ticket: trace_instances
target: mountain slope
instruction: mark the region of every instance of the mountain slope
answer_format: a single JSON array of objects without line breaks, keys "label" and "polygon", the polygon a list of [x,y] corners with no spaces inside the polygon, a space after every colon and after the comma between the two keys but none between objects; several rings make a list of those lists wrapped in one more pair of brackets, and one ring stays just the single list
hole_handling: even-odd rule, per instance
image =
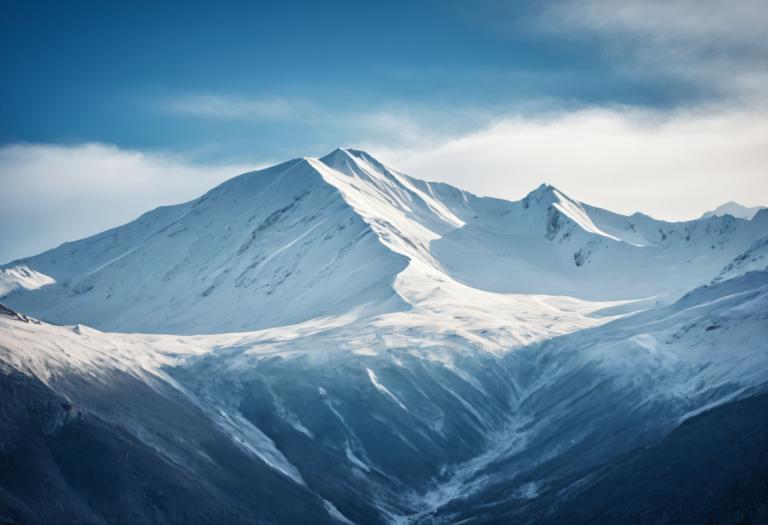
[{"label": "mountain slope", "polygon": [[498,292],[562,294],[593,300],[634,299],[665,295],[678,296],[691,288],[706,282],[734,257],[748,247],[768,226],[768,216],[759,215],[752,221],[724,217],[678,223],[659,221],[640,214],[626,217],[576,202],[549,186],[543,185],[521,201],[512,203],[487,199],[476,199],[469,204],[477,213],[464,227],[452,231],[432,244],[432,251],[451,275],[470,286]]},{"label": "mountain slope", "polygon": [[[535,329],[533,321],[478,312],[476,318],[448,323],[441,312],[397,312],[344,324],[324,320],[242,334],[183,336],[102,333],[82,326],[68,327],[37,324],[10,316],[0,316],[0,366],[6,371],[0,384],[14,385],[20,375],[29,386],[4,398],[18,401],[2,427],[8,430],[38,411],[34,406],[60,407],[38,424],[3,439],[6,461],[15,464],[64,439],[72,448],[90,433],[96,450],[105,449],[99,475],[111,477],[110,468],[121,468],[114,451],[126,447],[141,465],[164,457],[156,486],[139,490],[164,490],[170,509],[150,521],[168,523],[179,517],[178,502],[210,489],[217,496],[199,509],[215,523],[225,508],[239,508],[240,516],[255,516],[269,500],[271,516],[303,508],[314,521],[449,523],[457,522],[490,523],[506,520],[537,522],[562,498],[591,485],[593,477],[638,447],[643,447],[708,408],[766,390],[768,272],[751,272],[741,277],[697,289],[675,303],[614,320],[556,337],[542,329],[531,344],[520,344],[508,331]],[[115,500],[92,495],[65,463],[72,456],[62,455],[33,472],[65,470],[60,482],[79,495],[63,505],[75,513],[78,500],[96,497],[103,509],[114,508]],[[284,487],[275,495],[254,492],[234,507],[228,486],[242,476],[272,479],[267,485]],[[26,492],[17,474],[2,481],[6,504],[21,513],[41,495]],[[208,488],[181,483],[184,478],[210,480]],[[38,403],[26,400],[30,390],[48,392]],[[144,467],[118,478],[130,486]],[[150,505],[139,496],[134,511],[147,513]],[[36,488],[41,474],[30,474],[28,483]],[[89,504],[87,512],[105,513]],[[246,470],[236,470],[230,458]]]},{"label": "mountain slope", "polygon": [[[109,385],[98,386],[86,381],[79,385],[92,395],[115,395],[118,402],[128,402],[145,418],[150,408],[165,424],[154,429],[165,446],[159,447],[137,432],[138,426],[103,416],[78,404],[35,378],[0,368],[0,392],[3,398],[3,409],[0,413],[0,518],[4,523],[81,523],[85,524],[178,523],[338,523],[329,512],[330,506],[305,488],[297,485],[242,449],[202,414],[198,408],[166,389],[163,396],[131,376],[112,375]],[[276,501],[280,498],[292,498],[296,504],[253,505],[253,501]]]},{"label": "mountain slope", "polygon": [[[684,447],[706,444],[679,426],[714,407],[764,393],[768,384],[768,272],[765,254],[766,210],[747,221],[728,215],[672,224],[639,214],[626,217],[579,202],[545,183],[517,202],[479,197],[445,184],[420,181],[385,166],[363,151],[339,149],[324,157],[299,159],[236,177],[191,202],[154,210],[127,225],[0,267],[0,295],[22,314],[0,306],[0,522],[152,523],[520,523],[616,516],[611,479],[634,483],[658,472],[650,458]],[[655,518],[680,505],[629,500],[627,510]],[[742,450],[745,461],[723,466],[723,480],[742,480],[743,465],[763,459],[758,450]],[[765,423],[744,421],[749,412],[736,410],[734,425],[758,436]],[[698,516],[735,516],[718,511],[721,491]],[[749,495],[760,489],[760,477],[746,482]]]},{"label": "mountain slope", "polygon": [[136,221],[88,239],[68,244],[13,265],[33,268],[55,280],[55,284],[20,293],[5,299],[21,310],[33,312],[36,316],[65,323],[85,322],[105,329],[127,331],[192,333],[231,332],[300,321],[319,316],[351,314],[360,309],[372,313],[405,308],[404,304],[391,287],[396,275],[406,266],[406,259],[385,249],[365,222],[346,204],[334,187],[327,184],[309,162],[301,158],[260,172],[248,173],[227,182],[192,202],[151,212]]},{"label": "mountain slope", "polygon": [[[419,517],[425,523],[496,523],[500,521],[539,523],[554,512],[557,519],[580,515],[578,503],[601,480],[602,474],[631,452],[655,442],[685,420],[721,404],[765,392],[768,387],[768,272],[762,271],[696,289],[671,305],[647,310],[604,325],[561,336],[504,355],[509,370],[514,371],[522,395],[512,410],[518,422],[499,438],[496,450],[455,468],[452,480],[425,497],[429,510]],[[661,502],[645,501],[650,516],[660,516],[664,510]],[[766,421],[744,422],[733,424],[751,426],[759,432],[767,432]],[[748,458],[762,457],[760,450],[743,449],[739,452]],[[591,500],[592,508],[610,504],[608,500]],[[725,467],[724,477],[739,475]],[[634,475],[641,479],[649,472],[635,471]],[[700,441],[690,438],[690,447],[696,447]],[[575,498],[573,506],[562,502]]]},{"label": "mountain slope", "polygon": [[560,504],[546,523],[657,523],[664,521],[675,523],[689,522],[726,524],[763,523],[768,520],[768,508],[766,501],[768,482],[768,434],[764,425],[768,417],[768,396],[764,394],[721,406],[690,419],[652,446],[635,451],[600,473],[599,480],[592,486]]}]

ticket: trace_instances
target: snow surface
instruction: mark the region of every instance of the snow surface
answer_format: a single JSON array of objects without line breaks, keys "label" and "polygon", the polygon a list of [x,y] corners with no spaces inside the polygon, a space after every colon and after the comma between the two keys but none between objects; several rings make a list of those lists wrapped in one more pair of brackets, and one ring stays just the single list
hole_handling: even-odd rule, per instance
[{"label": "snow surface", "polygon": [[[552,505],[571,488],[563,485],[634,447],[643,446],[702,410],[764,389],[768,378],[768,212],[745,221],[728,215],[678,223],[663,222],[641,214],[624,216],[579,202],[544,184],[518,202],[478,197],[449,185],[422,181],[397,172],[362,151],[339,149],[324,157],[298,159],[232,179],[191,202],[155,210],[126,225],[0,268],[1,301],[46,323],[0,311],[0,368],[33,376],[81,409],[115,422],[170,459],[176,450],[160,436],[176,434],[150,406],[137,406],[115,377],[130,376],[166,400],[178,395],[193,405],[246,452],[295,484],[316,493],[332,520],[348,524],[367,505],[387,522],[450,522],[457,505],[478,505],[489,494],[528,504]],[[330,485],[316,481],[319,466],[341,482]]]}]

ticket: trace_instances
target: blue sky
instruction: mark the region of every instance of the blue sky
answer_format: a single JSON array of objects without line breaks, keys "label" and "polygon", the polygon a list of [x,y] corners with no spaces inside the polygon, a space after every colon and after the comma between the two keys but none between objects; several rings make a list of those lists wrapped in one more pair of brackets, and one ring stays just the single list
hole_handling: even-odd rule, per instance
[{"label": "blue sky", "polygon": [[[520,2],[504,9],[489,2],[313,2],[44,2],[26,1],[7,4],[0,22],[2,68],[6,81],[0,85],[0,139],[4,142],[108,142],[131,148],[205,149],[209,155],[274,155],[326,149],[347,138],[347,125],[334,125],[332,131],[322,122],[297,122],[294,113],[307,106],[340,115],[405,107],[422,112],[523,110],[527,106],[554,108],[607,103],[665,106],[696,94],[669,78],[642,79],[621,74],[607,61],[594,39],[551,35],[533,28],[544,4]],[[207,119],[183,109],[182,101],[197,102],[203,97],[262,101],[262,112],[250,119]],[[502,16],[510,24],[503,30],[495,25],[494,16]]]},{"label": "blue sky", "polygon": [[[0,223],[18,222],[14,228],[0,227],[0,261],[121,223],[152,206],[187,199],[240,170],[303,155],[321,155],[339,145],[363,147],[396,167],[423,178],[444,180],[480,193],[516,198],[545,178],[579,198],[629,213],[638,209],[673,219],[692,217],[726,199],[765,204],[763,141],[768,51],[764,29],[768,19],[764,2],[747,0],[735,6],[723,1],[655,0],[508,2],[493,1],[315,2],[50,2],[1,0],[0,35],[0,179],[4,186]],[[657,184],[677,177],[668,192],[661,196]],[[712,188],[692,193],[690,186]]]}]

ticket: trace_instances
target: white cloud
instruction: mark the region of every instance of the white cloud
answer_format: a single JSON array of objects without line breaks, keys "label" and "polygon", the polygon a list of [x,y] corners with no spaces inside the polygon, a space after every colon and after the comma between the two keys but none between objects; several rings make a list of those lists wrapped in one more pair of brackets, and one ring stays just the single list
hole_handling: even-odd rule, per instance
[{"label": "white cloud", "polygon": [[768,4],[763,0],[560,0],[549,4],[534,21],[535,30],[562,36],[570,33],[593,39],[598,39],[604,51],[619,68],[633,74],[647,77],[664,75],[690,82],[701,90],[724,96],[765,99],[765,86],[768,79],[768,38],[765,31],[768,26]]},{"label": "white cloud", "polygon": [[316,102],[300,99],[234,95],[180,95],[165,102],[163,109],[175,114],[196,118],[260,123],[280,121],[304,132],[308,129],[320,131],[331,150],[338,145],[335,141],[350,137],[360,140],[375,140],[383,143],[404,145],[420,143],[425,140],[474,129],[493,120],[493,114],[489,109],[482,110],[475,108],[453,108],[449,111],[439,108],[395,102],[380,103],[375,106],[355,110],[334,108],[329,109]]},{"label": "white cloud", "polygon": [[216,184],[246,170],[244,166],[211,166],[197,165],[182,156],[129,151],[102,144],[88,144],[73,146],[26,144],[3,146],[0,152],[0,262],[34,254],[64,242],[87,236],[132,220],[142,213],[160,205],[182,202],[200,195]]},{"label": "white cloud", "polygon": [[668,113],[626,108],[603,108],[564,113],[535,118],[506,117],[480,131],[430,143],[425,142],[414,148],[400,148],[372,143],[363,146],[392,166],[421,178],[446,182],[483,195],[519,199],[543,181],[549,182],[577,199],[627,214],[637,211],[672,220],[690,219],[730,199],[748,205],[768,204],[768,112],[743,111],[720,108],[706,108]]}]

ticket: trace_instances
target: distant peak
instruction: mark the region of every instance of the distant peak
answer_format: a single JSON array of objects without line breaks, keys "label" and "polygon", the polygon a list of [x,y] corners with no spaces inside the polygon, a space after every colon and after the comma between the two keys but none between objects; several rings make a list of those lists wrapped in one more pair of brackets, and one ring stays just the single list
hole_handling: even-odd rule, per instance
[{"label": "distant peak", "polygon": [[730,215],[734,217],[748,220],[752,218],[761,210],[766,208],[761,206],[749,207],[745,206],[733,201],[729,201],[719,206],[713,210],[704,213],[701,218],[719,217],[725,215]]},{"label": "distant peak", "polygon": [[530,204],[535,203],[546,206],[553,204],[562,200],[572,200],[552,185],[547,183],[542,183],[535,189],[526,195],[526,196],[523,200],[527,208]]}]

